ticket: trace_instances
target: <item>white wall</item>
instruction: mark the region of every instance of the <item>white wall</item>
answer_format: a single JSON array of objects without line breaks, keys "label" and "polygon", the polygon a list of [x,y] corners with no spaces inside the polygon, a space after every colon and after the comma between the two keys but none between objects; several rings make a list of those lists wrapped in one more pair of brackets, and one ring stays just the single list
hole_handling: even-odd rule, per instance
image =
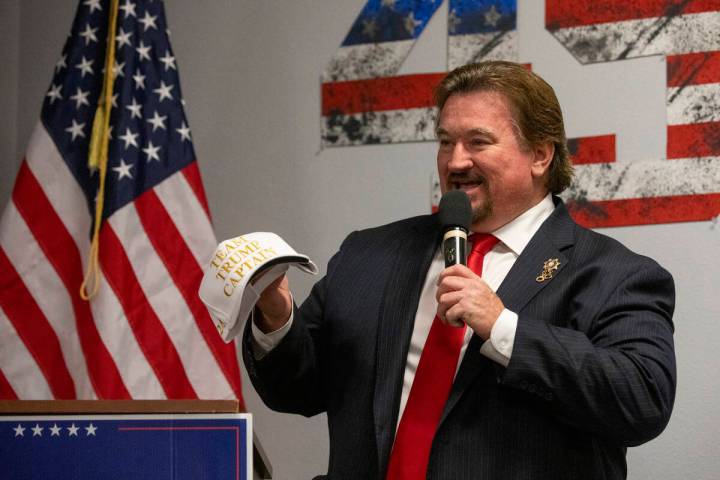
[{"label": "white wall", "polygon": [[16,147],[17,131],[18,99],[17,101],[19,63],[18,58],[20,39],[20,0],[3,0],[0,4],[0,63],[0,93],[0,110],[5,118],[4,126],[0,130],[0,205],[4,205],[10,197],[13,181],[19,165],[18,152]]},{"label": "white wall", "polygon": [[[364,4],[364,0],[213,1],[176,0],[165,2],[191,127],[219,239],[258,230],[274,230],[323,266],[349,231],[429,211],[429,178],[435,164],[433,143],[341,148],[319,151],[320,98],[319,75]],[[700,222],[604,230],[637,251],[654,257],[674,274],[677,286],[676,336],[679,384],[675,412],[667,430],[656,440],[628,452],[630,479],[715,479],[720,468],[716,445],[720,428],[720,383],[716,372],[720,365],[715,339],[720,338],[720,307],[716,297],[720,280],[720,223]],[[658,57],[582,67],[543,29],[543,2],[520,0],[521,58],[557,88],[570,137],[617,132],[618,161],[663,158],[665,147],[665,63]],[[2,132],[0,200],[6,201],[18,163],[10,164],[24,149],[74,14],[76,0],[4,0],[0,5],[0,37],[9,48],[1,53],[4,67],[0,74],[0,107],[17,112],[17,124]],[[273,413],[264,407],[245,377],[246,401],[279,479],[308,478],[325,470],[328,455],[324,417],[309,419]],[[402,70],[407,73],[445,70],[444,12],[434,18]],[[297,299],[306,297],[312,279],[298,274],[292,278]]]}]

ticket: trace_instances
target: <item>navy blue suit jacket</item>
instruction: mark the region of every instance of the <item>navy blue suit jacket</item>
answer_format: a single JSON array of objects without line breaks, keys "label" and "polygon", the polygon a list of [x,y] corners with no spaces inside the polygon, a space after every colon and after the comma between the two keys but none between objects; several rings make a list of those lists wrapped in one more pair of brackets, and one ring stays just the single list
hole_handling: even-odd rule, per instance
[{"label": "navy blue suit jacket", "polygon": [[[667,424],[673,404],[676,374],[673,341],[674,284],[670,275],[649,258],[634,254],[616,241],[575,224],[558,198],[554,212],[536,233],[497,291],[505,306],[519,316],[513,352],[507,369],[479,354],[482,339],[473,336],[459,370],[432,445],[427,478],[440,479],[618,479],[626,477],[625,447],[640,444],[658,435]],[[330,438],[329,479],[383,479],[390,455],[398,413],[405,363],[422,284],[440,239],[436,216],[421,216],[350,234],[305,302],[294,313],[294,323],[284,340],[262,360],[256,361],[250,352],[248,328],[243,339],[244,360],[256,390],[270,408],[309,416],[327,411]],[[542,282],[536,280],[548,258],[561,261],[553,277]]]}]

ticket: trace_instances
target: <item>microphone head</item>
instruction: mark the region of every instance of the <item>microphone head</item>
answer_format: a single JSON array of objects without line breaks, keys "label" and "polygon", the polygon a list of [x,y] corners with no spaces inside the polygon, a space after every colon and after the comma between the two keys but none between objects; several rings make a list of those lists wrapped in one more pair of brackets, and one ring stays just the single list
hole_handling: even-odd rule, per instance
[{"label": "microphone head", "polygon": [[469,198],[466,193],[460,190],[451,190],[444,194],[439,203],[439,220],[442,227],[443,231],[459,227],[468,232],[472,217],[472,209]]}]

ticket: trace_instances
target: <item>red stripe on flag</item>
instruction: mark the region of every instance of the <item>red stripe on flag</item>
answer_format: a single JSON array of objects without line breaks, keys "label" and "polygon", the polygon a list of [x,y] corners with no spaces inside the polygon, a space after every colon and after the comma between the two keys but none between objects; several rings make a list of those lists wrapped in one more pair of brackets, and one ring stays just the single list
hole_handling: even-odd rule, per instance
[{"label": "red stripe on flag", "polygon": [[568,139],[568,148],[570,152],[572,163],[577,165],[581,164],[604,163],[611,163],[616,161],[616,146],[614,134],[588,137],[581,137]]},{"label": "red stripe on flag", "polygon": [[577,0],[546,0],[545,19],[546,26],[549,30],[610,22],[615,22],[638,19],[708,12],[720,10],[720,0],[636,0],[632,1],[624,0],[581,1]]},{"label": "red stripe on flag", "polygon": [[0,371],[0,399],[5,400],[16,400],[19,398],[18,396],[9,383],[1,370]]},{"label": "red stripe on flag", "polygon": [[706,221],[720,215],[720,192],[712,194],[675,196],[606,201],[586,202],[580,203],[571,201],[566,204],[575,221],[588,228],[597,228],[699,221]]},{"label": "red stripe on flag", "polygon": [[[322,83],[322,116],[340,115],[376,111],[401,110],[405,109],[434,107],[435,103],[433,93],[435,88],[447,74],[447,72],[436,73],[418,74],[338,82]],[[526,68],[531,69],[531,64],[523,64]]]},{"label": "red stripe on flag", "polygon": [[712,156],[716,156],[720,155],[720,122],[709,122],[703,123],[677,125],[669,125],[667,129],[667,159],[673,159]]},{"label": "red stripe on flag", "polygon": [[129,399],[130,395],[111,356],[107,350],[96,328],[88,302],[82,300],[78,294],[83,277],[81,257],[77,246],[49,201],[37,180],[24,161],[17,176],[13,197],[16,207],[61,279],[70,296],[75,316],[76,327],[92,384],[99,399]]},{"label": "red stripe on flag", "polygon": [[151,242],[188,305],[203,336],[237,398],[242,402],[239,368],[234,343],[225,344],[221,339],[204,305],[199,298],[198,289],[204,274],[161,201],[153,190],[148,190],[136,199],[135,203],[139,218]]},{"label": "red stripe on flag", "polygon": [[64,358],[58,337],[42,311],[2,248],[0,248],[0,272],[4,272],[0,279],[0,305],[22,341],[35,360],[43,374],[53,394],[56,399],[77,399],[74,383]]},{"label": "red stripe on flag", "polygon": [[107,280],[115,293],[127,317],[128,322],[137,340],[140,347],[169,399],[194,399],[198,397],[187,376],[180,357],[172,341],[146,297],[123,247],[119,239],[109,223],[105,223],[101,229],[100,242],[100,261]]},{"label": "red stripe on flag", "polygon": [[433,97],[433,90],[447,73],[430,73],[340,82],[322,83],[322,116],[358,113],[362,112],[434,107],[435,103]]},{"label": "red stripe on flag", "polygon": [[198,200],[205,211],[209,219],[212,219],[202,180],[201,175],[197,161],[194,161],[182,170],[183,175],[194,192]]},{"label": "red stripe on flag", "polygon": [[681,87],[687,85],[715,83],[720,82],[720,51],[714,51],[667,56],[667,87]]}]

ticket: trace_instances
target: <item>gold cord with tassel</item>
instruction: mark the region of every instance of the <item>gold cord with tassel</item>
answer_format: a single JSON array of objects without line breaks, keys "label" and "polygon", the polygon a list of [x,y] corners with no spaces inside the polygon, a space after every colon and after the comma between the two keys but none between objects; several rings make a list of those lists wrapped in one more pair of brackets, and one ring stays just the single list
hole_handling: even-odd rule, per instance
[{"label": "gold cord with tassel", "polygon": [[108,30],[105,64],[105,73],[102,90],[95,115],[93,124],[88,156],[88,167],[99,172],[99,184],[95,206],[95,215],[91,245],[89,250],[85,274],[80,289],[80,295],[83,300],[89,300],[97,294],[100,282],[99,251],[99,234],[104,206],[105,182],[107,167],[109,136],[109,126],[114,78],[115,48],[115,38],[118,9],[118,0],[111,0]]}]

